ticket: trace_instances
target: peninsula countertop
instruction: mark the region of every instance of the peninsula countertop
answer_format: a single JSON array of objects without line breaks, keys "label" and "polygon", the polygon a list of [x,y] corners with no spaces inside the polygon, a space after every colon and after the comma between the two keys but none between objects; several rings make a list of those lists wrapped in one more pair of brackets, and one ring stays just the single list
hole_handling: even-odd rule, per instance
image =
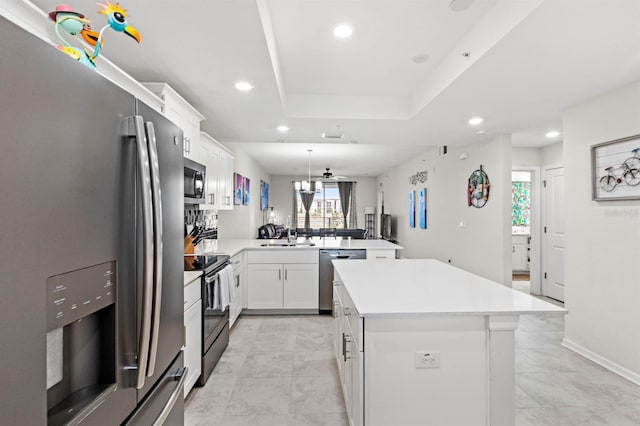
[{"label": "peninsula countertop", "polygon": [[[207,240],[197,245],[195,255],[206,255],[225,254],[230,256],[234,256],[244,250],[308,250],[331,249],[357,249],[380,250],[401,250],[403,247],[389,242],[385,240],[351,239],[339,237],[335,238],[332,237],[324,238],[315,237],[310,239],[300,238],[290,241],[301,245],[293,246],[273,246],[265,247],[264,244],[275,243],[287,243],[286,239],[273,240],[263,239],[229,239]],[[314,245],[308,245],[309,241]]]},{"label": "peninsula countertop", "polygon": [[464,315],[517,315],[521,314],[558,315],[566,314],[567,310],[448,264],[434,259],[400,259],[375,262],[363,260],[333,260],[335,271],[340,277],[360,316],[418,316],[451,314]]}]

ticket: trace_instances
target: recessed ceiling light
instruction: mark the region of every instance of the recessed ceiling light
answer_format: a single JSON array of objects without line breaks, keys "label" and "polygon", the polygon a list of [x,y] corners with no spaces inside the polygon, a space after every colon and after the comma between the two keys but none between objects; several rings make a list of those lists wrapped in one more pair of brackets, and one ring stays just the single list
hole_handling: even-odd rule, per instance
[{"label": "recessed ceiling light", "polygon": [[289,127],[284,125],[281,125],[277,127],[277,130],[280,132],[287,132],[289,131]]},{"label": "recessed ceiling light", "polygon": [[477,125],[481,124],[484,120],[483,118],[479,117],[473,117],[467,122],[471,125]]},{"label": "recessed ceiling light", "polygon": [[544,135],[548,138],[554,138],[559,136],[560,134],[560,132],[556,131],[550,131]]},{"label": "recessed ceiling light", "polygon": [[452,0],[449,5],[450,9],[453,11],[457,12],[465,10],[469,8],[472,4],[474,0]]},{"label": "recessed ceiling light", "polygon": [[335,36],[339,38],[347,38],[351,36],[353,32],[353,28],[350,25],[346,24],[340,24],[335,27],[333,31]]},{"label": "recessed ceiling light", "polygon": [[240,91],[249,91],[253,89],[254,87],[251,83],[244,81],[240,81],[235,83],[235,88]]},{"label": "recessed ceiling light", "polygon": [[480,130],[476,133],[479,135],[485,134],[487,132],[484,130]]},{"label": "recessed ceiling light", "polygon": [[419,64],[427,62],[430,58],[430,55],[429,55],[425,53],[421,53],[423,54],[418,54],[412,57],[412,61],[416,64]]}]

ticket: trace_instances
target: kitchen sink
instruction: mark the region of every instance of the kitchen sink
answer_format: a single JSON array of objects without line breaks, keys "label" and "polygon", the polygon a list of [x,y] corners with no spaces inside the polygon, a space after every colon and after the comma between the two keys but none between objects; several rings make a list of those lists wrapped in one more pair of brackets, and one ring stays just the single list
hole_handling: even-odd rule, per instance
[{"label": "kitchen sink", "polygon": [[267,243],[263,243],[259,245],[262,247],[286,247],[307,246],[315,246],[315,242],[271,242]]}]

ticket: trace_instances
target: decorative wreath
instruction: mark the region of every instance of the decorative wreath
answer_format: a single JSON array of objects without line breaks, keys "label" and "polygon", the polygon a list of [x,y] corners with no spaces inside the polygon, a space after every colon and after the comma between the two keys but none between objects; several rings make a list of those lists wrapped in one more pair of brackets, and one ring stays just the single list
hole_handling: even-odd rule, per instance
[{"label": "decorative wreath", "polygon": [[489,198],[489,194],[490,184],[488,176],[482,169],[482,164],[479,169],[474,171],[470,176],[468,181],[467,194],[468,206],[472,206],[478,208],[484,207]]}]

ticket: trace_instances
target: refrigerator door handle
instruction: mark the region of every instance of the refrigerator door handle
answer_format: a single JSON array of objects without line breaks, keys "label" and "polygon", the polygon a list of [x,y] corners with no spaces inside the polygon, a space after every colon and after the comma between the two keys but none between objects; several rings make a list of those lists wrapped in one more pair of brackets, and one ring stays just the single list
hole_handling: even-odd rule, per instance
[{"label": "refrigerator door handle", "polygon": [[141,323],[138,357],[136,388],[141,389],[144,385],[148,362],[153,298],[153,267],[154,261],[153,238],[153,220],[152,195],[148,148],[145,135],[144,122],[141,116],[128,117],[128,122],[132,127],[133,132],[128,132],[131,136],[135,136],[137,146],[139,179],[142,187],[141,192],[143,232],[143,288]]},{"label": "refrigerator door handle", "polygon": [[152,122],[146,122],[145,126],[149,156],[149,162],[151,174],[152,205],[153,211],[154,248],[153,278],[153,307],[149,356],[149,360],[147,370],[147,377],[151,377],[154,373],[157,355],[159,335],[162,293],[163,249],[162,216],[162,205],[160,185],[160,179],[159,162],[155,132],[154,126]]},{"label": "refrigerator door handle", "polygon": [[184,384],[186,378],[188,374],[188,367],[183,367],[173,376],[173,380],[177,380],[178,384],[171,395],[167,403],[161,412],[156,420],[154,421],[153,426],[162,426],[168,417],[171,411],[175,405],[178,400],[178,398],[183,396],[183,392]]}]

